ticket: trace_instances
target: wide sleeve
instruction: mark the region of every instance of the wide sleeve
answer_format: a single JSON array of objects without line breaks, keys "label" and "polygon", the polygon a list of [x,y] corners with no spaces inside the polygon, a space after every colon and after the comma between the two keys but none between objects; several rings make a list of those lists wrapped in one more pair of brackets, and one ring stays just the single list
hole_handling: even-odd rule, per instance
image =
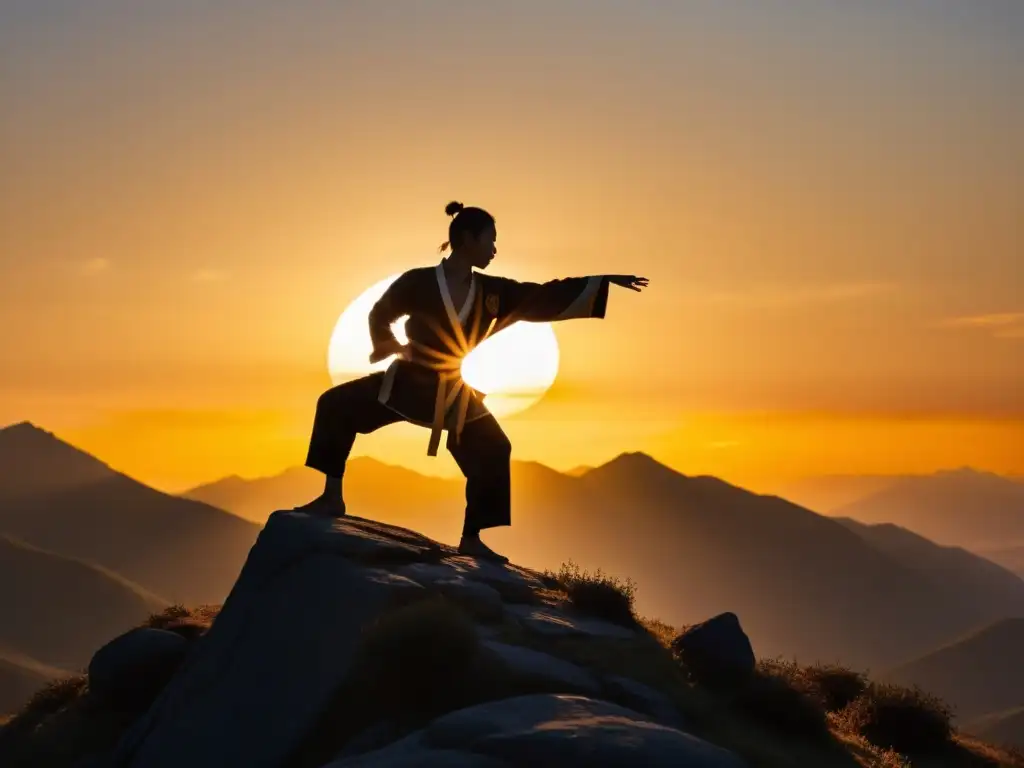
[{"label": "wide sleeve", "polygon": [[584,318],[601,318],[605,316],[609,286],[609,279],[605,276],[589,276],[559,279],[541,283],[522,282],[506,279],[502,282],[498,321],[503,326],[517,321],[536,322],[548,322]]},{"label": "wide sleeve", "polygon": [[374,350],[385,349],[398,343],[391,329],[392,324],[401,317],[411,313],[415,294],[414,287],[414,275],[410,272],[405,272],[394,281],[370,310],[368,319],[370,335]]}]

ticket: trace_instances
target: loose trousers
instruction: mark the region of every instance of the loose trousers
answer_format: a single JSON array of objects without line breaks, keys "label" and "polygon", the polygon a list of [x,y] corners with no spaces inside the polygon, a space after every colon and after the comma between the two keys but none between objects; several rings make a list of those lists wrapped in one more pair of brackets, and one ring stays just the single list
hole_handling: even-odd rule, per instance
[{"label": "loose trousers", "polygon": [[[406,420],[403,416],[377,400],[384,374],[379,372],[328,389],[318,399],[307,457],[305,465],[332,477],[343,478],[346,464],[357,434],[369,434],[384,426]],[[457,445],[453,433],[449,431],[446,445],[466,479],[465,530],[472,531],[493,527],[510,525],[510,465],[511,443],[492,414],[487,415],[466,423]]]}]

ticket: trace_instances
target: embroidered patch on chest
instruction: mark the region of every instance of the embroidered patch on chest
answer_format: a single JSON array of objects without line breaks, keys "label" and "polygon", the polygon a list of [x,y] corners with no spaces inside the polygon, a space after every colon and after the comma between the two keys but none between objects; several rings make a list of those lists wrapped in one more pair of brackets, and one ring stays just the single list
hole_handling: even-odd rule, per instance
[{"label": "embroidered patch on chest", "polygon": [[497,315],[499,310],[499,296],[496,294],[491,294],[486,296],[485,303],[485,307],[488,313],[492,315]]}]

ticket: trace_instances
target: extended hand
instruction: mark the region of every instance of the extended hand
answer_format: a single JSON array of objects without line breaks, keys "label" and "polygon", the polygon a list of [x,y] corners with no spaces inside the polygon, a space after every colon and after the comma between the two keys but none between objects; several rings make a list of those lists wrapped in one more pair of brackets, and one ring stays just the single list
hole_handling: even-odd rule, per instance
[{"label": "extended hand", "polygon": [[612,284],[631,289],[638,292],[647,287],[649,282],[647,278],[630,275],[608,275],[609,280]]}]

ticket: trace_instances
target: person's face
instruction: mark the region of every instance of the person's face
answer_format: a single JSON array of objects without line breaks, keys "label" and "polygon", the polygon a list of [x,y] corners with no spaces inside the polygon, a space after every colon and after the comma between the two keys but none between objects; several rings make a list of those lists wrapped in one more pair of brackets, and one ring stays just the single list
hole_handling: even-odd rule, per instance
[{"label": "person's face", "polygon": [[466,238],[472,265],[480,269],[485,269],[495,257],[497,252],[495,243],[496,239],[496,229],[494,225],[490,225],[482,231],[478,237],[469,236]]}]

